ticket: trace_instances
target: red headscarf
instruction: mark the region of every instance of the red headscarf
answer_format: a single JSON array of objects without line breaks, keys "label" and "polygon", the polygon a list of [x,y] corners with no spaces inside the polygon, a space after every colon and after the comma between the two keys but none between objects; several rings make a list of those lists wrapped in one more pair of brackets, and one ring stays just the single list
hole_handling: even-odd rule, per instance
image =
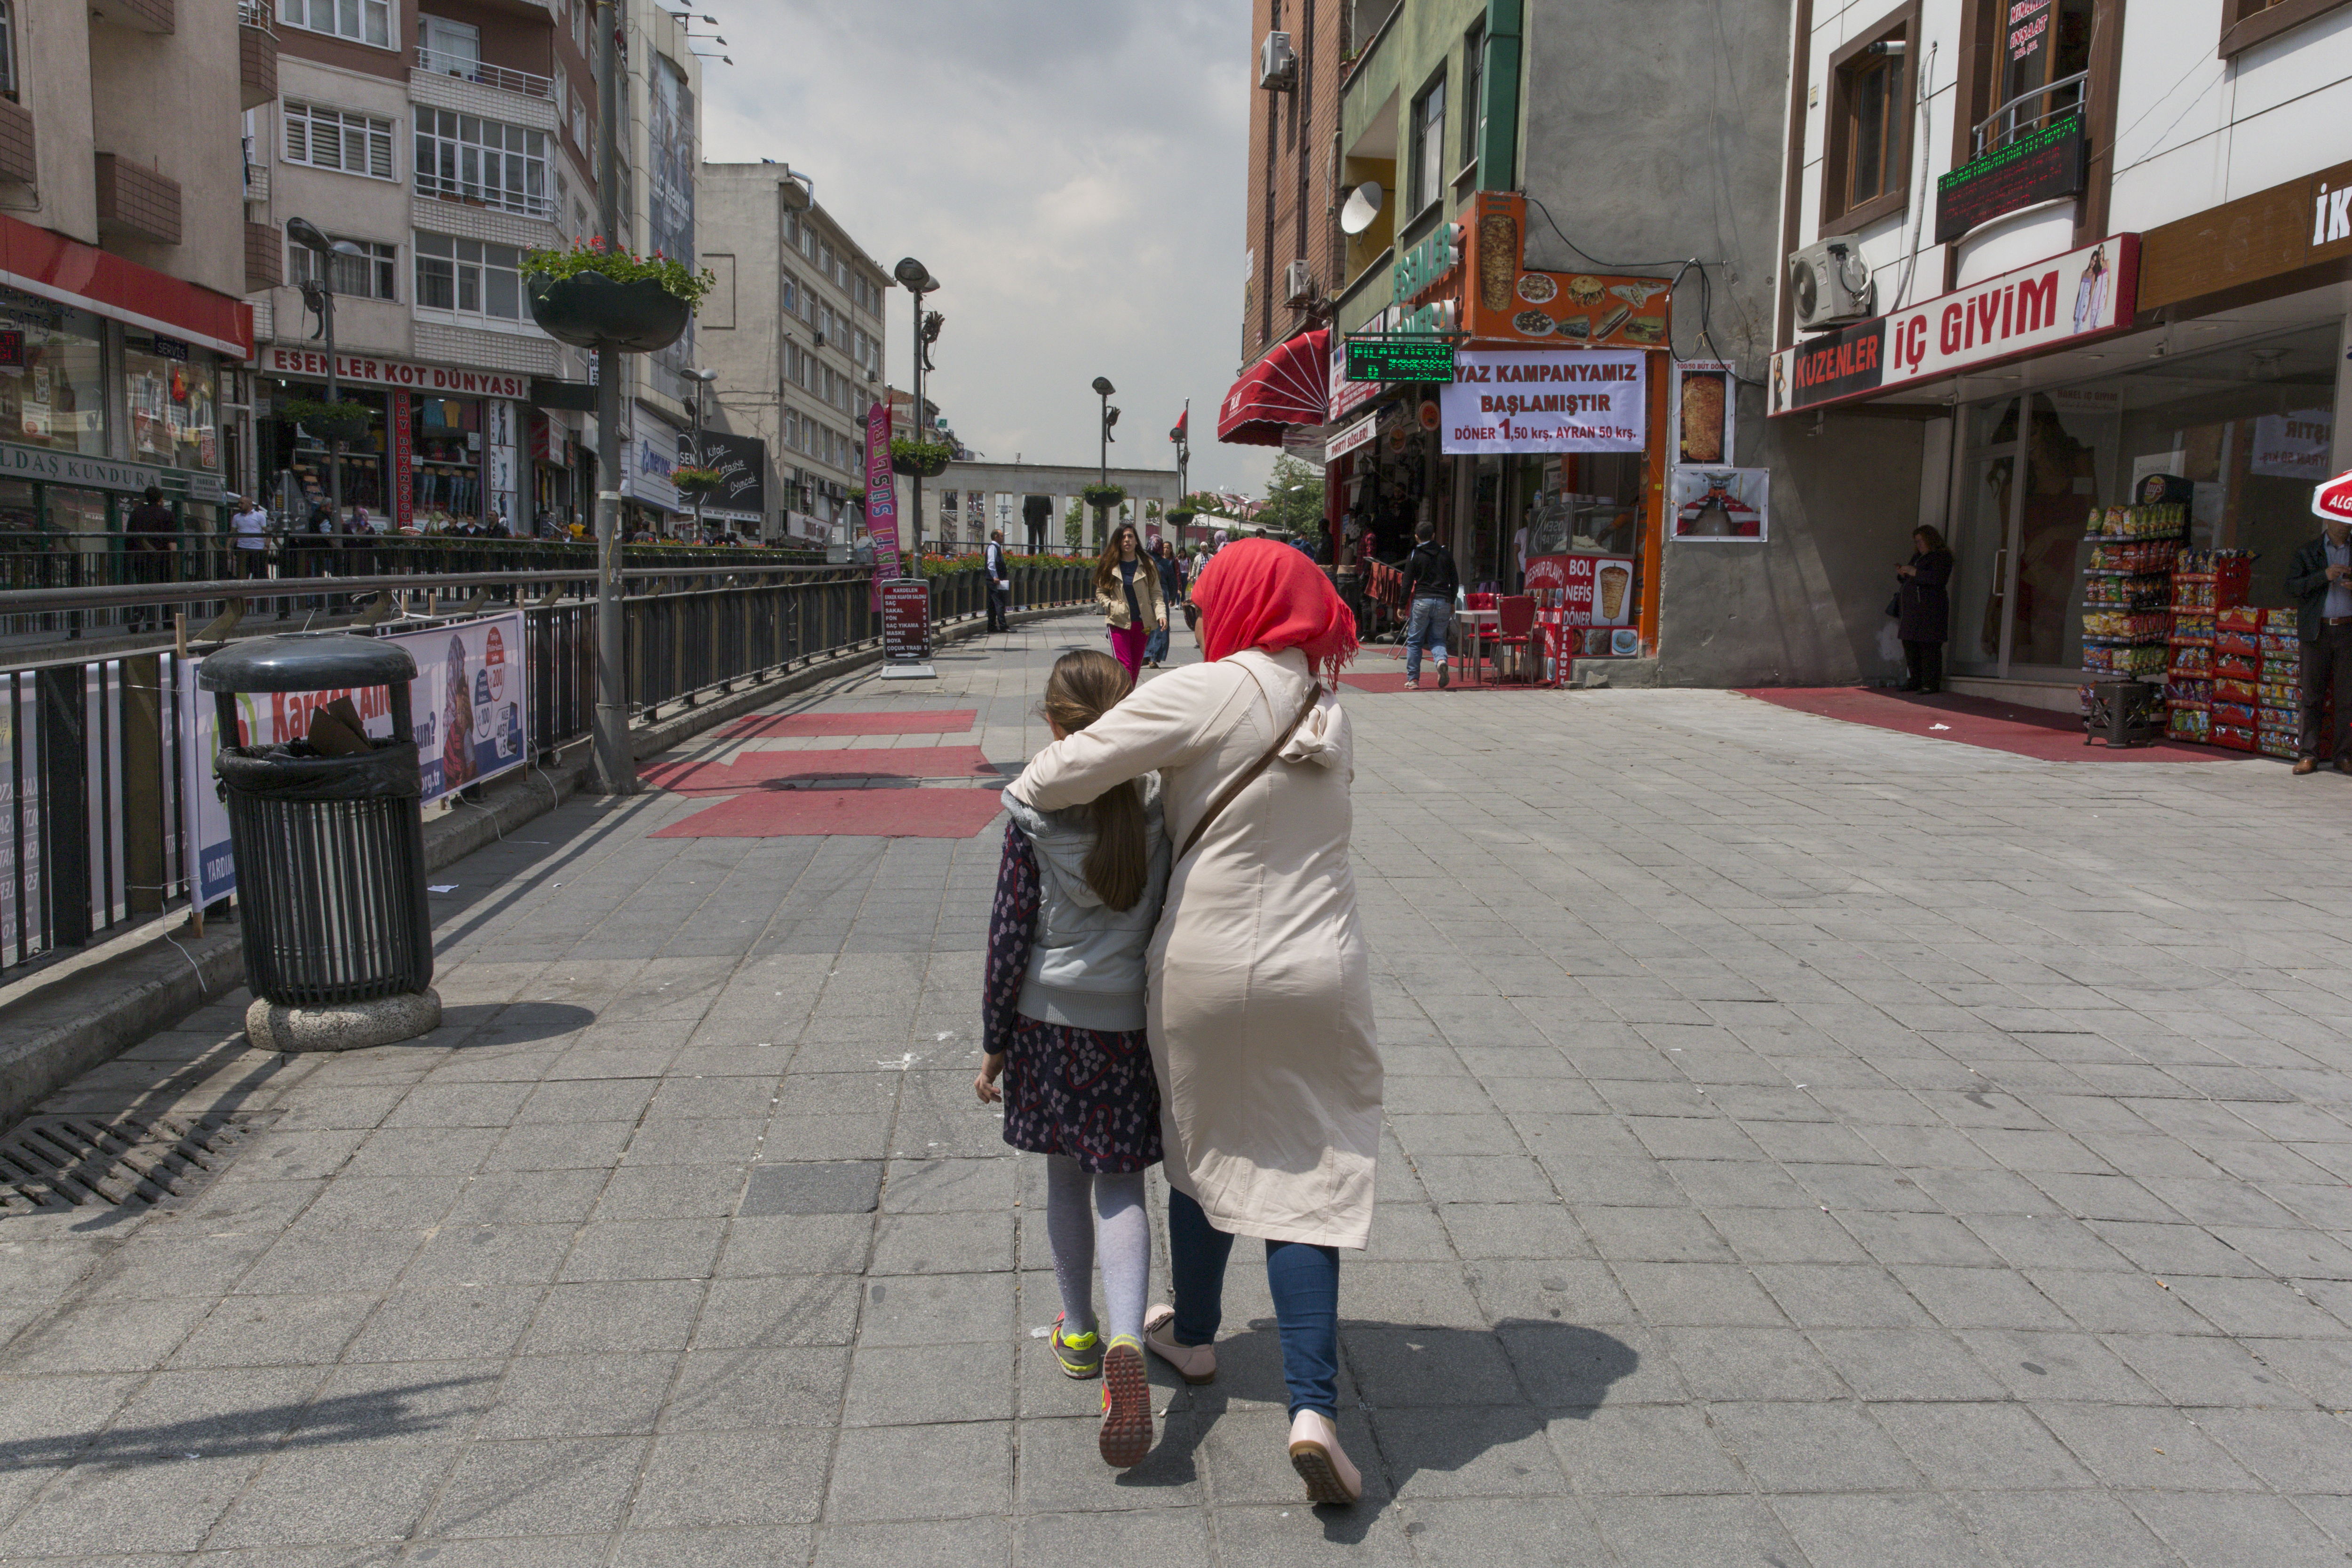
[{"label": "red headscarf", "polygon": [[1326,683],[1336,684],[1339,668],[1353,658],[1359,647],[1354,616],[1319,567],[1297,549],[1258,537],[1233,542],[1219,551],[1193,586],[1192,598],[1201,610],[1201,631],[1205,655],[1211,662],[1254,647],[1272,653],[1297,647],[1306,652],[1310,667]]}]

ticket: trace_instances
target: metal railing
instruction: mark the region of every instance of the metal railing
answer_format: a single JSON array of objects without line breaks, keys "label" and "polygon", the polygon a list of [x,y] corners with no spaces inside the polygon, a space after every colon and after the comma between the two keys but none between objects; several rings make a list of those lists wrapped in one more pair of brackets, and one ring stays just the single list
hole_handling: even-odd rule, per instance
[{"label": "metal railing", "polygon": [[[190,726],[183,723],[180,640],[159,632],[62,649],[54,635],[0,658],[0,979],[186,904],[193,853],[181,792]],[[280,631],[273,602],[292,599],[295,626],[333,626],[332,599],[365,603],[368,615],[402,612],[373,629],[402,632],[519,608],[523,615],[530,754],[541,763],[592,731],[595,695],[595,581],[593,558],[577,566],[257,581],[226,580],[0,587],[0,624],[43,622],[123,629],[133,615],[193,630],[217,606],[236,605],[247,616],[230,634]],[[881,633],[866,567],[762,563],[725,558],[768,552],[634,546],[624,574],[624,680],[633,721],[646,724],[805,664],[871,647]],[[1012,567],[1015,607],[1080,605],[1093,600],[1091,563]],[[931,577],[935,623],[948,625],[986,613],[985,578],[976,568]]]},{"label": "metal railing", "polygon": [[454,77],[479,85],[552,101],[552,78],[508,68],[420,47],[415,51],[415,68],[432,74]]},{"label": "metal railing", "polygon": [[[2084,108],[2088,74],[2085,69],[2015,96],[1973,127],[1974,155],[1981,156],[2069,113],[2078,112]],[[2030,115],[2018,115],[2020,107],[2038,99],[2049,100],[2041,110]]]}]

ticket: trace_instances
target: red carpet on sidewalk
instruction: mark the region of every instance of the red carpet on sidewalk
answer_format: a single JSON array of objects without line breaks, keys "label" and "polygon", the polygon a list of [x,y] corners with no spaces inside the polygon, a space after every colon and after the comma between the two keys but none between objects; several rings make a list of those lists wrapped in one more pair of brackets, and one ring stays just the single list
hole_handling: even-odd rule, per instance
[{"label": "red carpet on sidewalk", "polygon": [[759,790],[723,801],[649,836],[659,837],[762,837],[835,835],[899,837],[970,838],[985,827],[1000,811],[999,791],[977,788],[877,788],[845,790]]},{"label": "red carpet on sidewalk", "polygon": [[720,729],[721,738],[738,739],[960,732],[972,728],[978,710],[962,709],[940,710],[844,712],[751,715]]},{"label": "red carpet on sidewalk", "polygon": [[1977,746],[2048,761],[2207,763],[2236,760],[2247,754],[2218,748],[2166,742],[2116,750],[2096,742],[2087,745],[2079,717],[1998,700],[1949,694],[1903,694],[1891,689],[1842,687],[1819,689],[1743,689],[1740,694],[1785,708],[1842,721]]},{"label": "red carpet on sidewalk", "polygon": [[796,779],[906,778],[909,779],[998,778],[977,745],[915,748],[865,748],[817,751],[756,751],[740,753],[731,763],[714,761],[684,761],[654,764],[642,770],[646,784],[676,793],[702,794],[736,793]]},{"label": "red carpet on sidewalk", "polygon": [[[1339,682],[1352,689],[1370,693],[1396,693],[1407,691],[1402,672],[1369,672],[1349,671],[1340,674]],[[1450,692],[1492,690],[1523,691],[1544,689],[1530,687],[1523,683],[1497,684],[1490,680],[1484,684],[1472,684],[1456,674],[1450,687],[1444,689]],[[1440,691],[1433,672],[1425,667],[1419,693],[1435,694]]]}]

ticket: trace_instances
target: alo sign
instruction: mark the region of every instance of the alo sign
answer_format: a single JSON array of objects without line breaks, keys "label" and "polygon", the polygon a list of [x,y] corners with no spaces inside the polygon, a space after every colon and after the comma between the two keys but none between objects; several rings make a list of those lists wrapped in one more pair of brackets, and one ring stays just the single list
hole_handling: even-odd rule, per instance
[{"label": "alo sign", "polygon": [[2099,337],[2129,326],[2135,314],[2139,237],[2126,233],[1872,321],[1807,339],[1774,357],[1767,411],[1780,415],[1870,395],[1909,384],[1935,380]]}]

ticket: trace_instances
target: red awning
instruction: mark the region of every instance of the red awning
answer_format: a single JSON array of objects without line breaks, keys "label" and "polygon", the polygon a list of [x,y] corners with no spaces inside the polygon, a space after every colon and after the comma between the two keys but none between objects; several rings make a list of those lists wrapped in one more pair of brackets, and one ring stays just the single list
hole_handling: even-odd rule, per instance
[{"label": "red awning", "polygon": [[1248,368],[1225,396],[1220,411],[1217,438],[1225,443],[1279,446],[1286,426],[1322,425],[1327,418],[1329,330],[1318,329],[1286,340]]},{"label": "red awning", "polygon": [[0,214],[0,284],[59,303],[84,309],[141,329],[186,340],[242,362],[254,358],[253,310],[246,302],[184,281],[16,218]]}]

